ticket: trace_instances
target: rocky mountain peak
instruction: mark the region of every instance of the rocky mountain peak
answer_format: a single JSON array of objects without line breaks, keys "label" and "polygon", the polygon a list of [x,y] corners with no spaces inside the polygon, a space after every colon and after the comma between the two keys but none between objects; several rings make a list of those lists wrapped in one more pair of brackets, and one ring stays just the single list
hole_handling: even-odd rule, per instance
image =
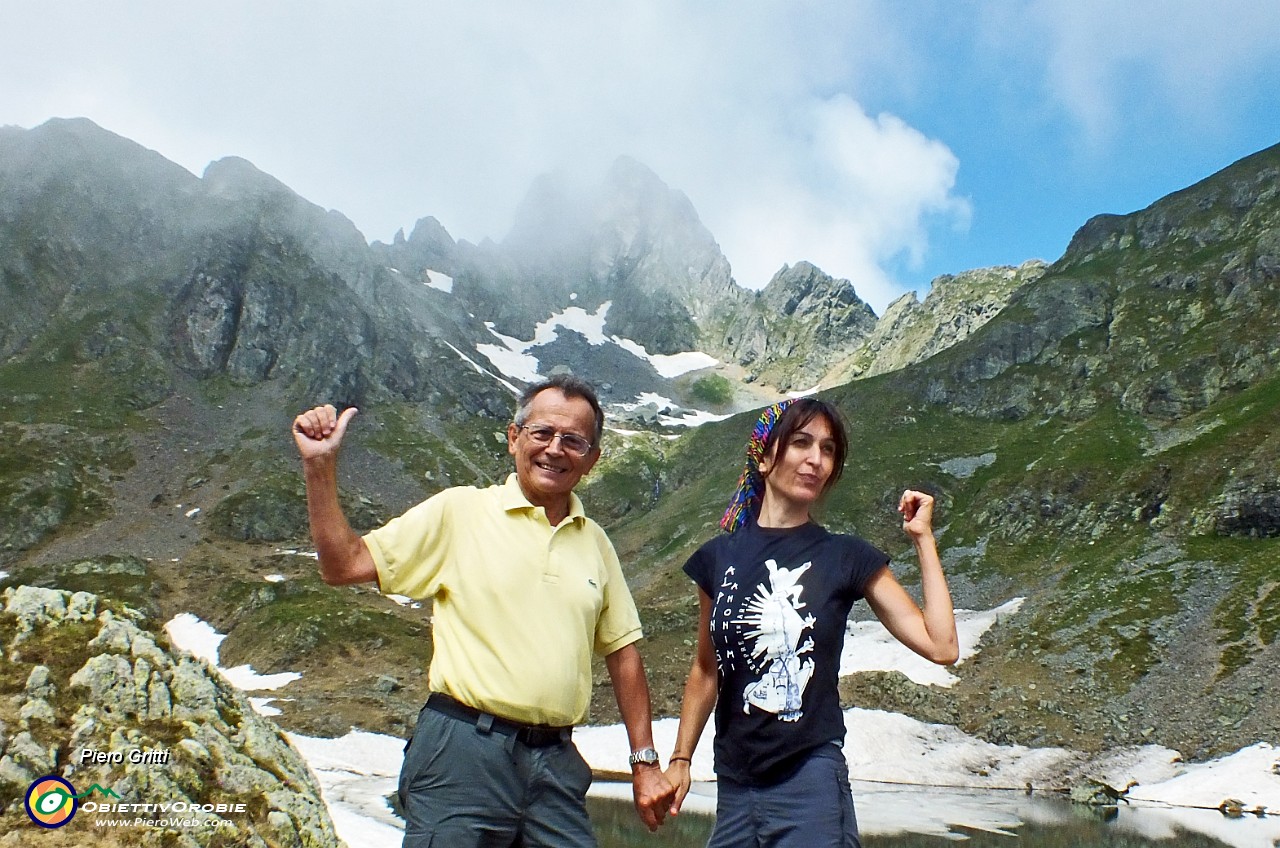
[{"label": "rocky mountain peak", "polygon": [[70,167],[85,169],[90,174],[104,174],[121,170],[151,188],[153,182],[194,181],[194,177],[182,167],[166,159],[158,153],[124,137],[108,131],[85,117],[51,119],[29,131],[7,126],[0,141],[5,147],[5,156],[0,159],[0,167],[19,167],[35,176],[63,173]]},{"label": "rocky mountain peak", "polygon": [[720,325],[718,332],[723,340],[722,355],[746,368],[751,378],[784,389],[806,389],[818,383],[836,358],[859,344],[876,325],[876,317],[870,307],[858,297],[850,280],[833,278],[808,261],[780,268],[765,288],[738,305]]},{"label": "rocky mountain peak", "polygon": [[394,269],[410,279],[425,283],[429,281],[428,271],[454,276],[457,272],[459,262],[457,256],[460,247],[436,218],[428,216],[418,220],[407,239],[402,230],[398,232],[390,245],[376,241],[372,243],[371,250],[381,264]]},{"label": "rocky mountain peak", "polygon": [[[601,181],[588,181],[563,171],[539,175],[517,209],[512,229],[502,243],[505,252],[524,264],[553,257],[562,261],[567,253],[590,258],[589,274],[598,280],[607,279],[619,264],[635,266],[658,257],[660,264],[676,267],[683,260],[702,271],[718,257],[719,250],[687,196],[664,183],[650,168],[625,155],[616,159]],[[683,281],[656,274],[646,281],[665,289],[679,289]]]},{"label": "rocky mountain peak", "polygon": [[248,200],[273,195],[284,195],[292,199],[296,197],[295,193],[282,182],[260,170],[248,160],[237,156],[228,156],[209,163],[204,170],[202,179],[210,196],[237,201]]},{"label": "rocky mountain peak", "polygon": [[629,157],[618,157],[610,169],[595,204],[597,226],[623,233],[646,233],[654,243],[681,241],[704,248],[715,242],[701,221],[692,203],[684,193],[670,187],[645,165]]},{"label": "rocky mountain peak", "polygon": [[1044,275],[1049,266],[1041,260],[1030,260],[1016,267],[1006,265],[936,277],[925,300],[921,302],[913,291],[905,294],[890,304],[862,345],[835,366],[827,381],[837,383],[897,370],[926,359],[963,341],[1002,311],[1016,292]]},{"label": "rocky mountain peak", "polygon": [[589,235],[592,220],[591,211],[593,204],[590,191],[565,171],[543,173],[536,177],[516,209],[511,229],[501,243],[503,250],[527,259],[572,247]]},{"label": "rocky mountain peak", "polygon": [[4,186],[0,209],[12,207],[17,215],[28,214],[27,204],[36,196],[44,196],[43,211],[59,218],[67,230],[92,229],[94,238],[80,240],[92,249],[96,242],[113,239],[122,230],[134,230],[119,245],[111,244],[111,252],[132,243],[135,249],[150,250],[145,241],[174,226],[175,197],[188,199],[198,191],[198,180],[189,172],[154,151],[104,129],[84,118],[52,119],[31,130],[8,128],[0,135],[0,173]]},{"label": "rocky mountain peak", "polygon": [[868,317],[873,324],[876,318],[872,309],[859,298],[852,283],[846,279],[833,277],[808,261],[800,261],[793,266],[785,265],[774,276],[762,291],[760,297],[770,307],[785,315],[839,312],[852,309],[857,316],[855,320],[865,328],[867,323],[864,319]]},{"label": "rocky mountain peak", "polygon": [[428,216],[418,220],[415,225],[409,238],[410,242],[417,246],[421,246],[443,252],[451,251],[456,245],[453,239],[442,224],[435,217]]},{"label": "rocky mountain peak", "polygon": [[221,207],[218,212],[228,219],[228,226],[233,229],[257,233],[270,241],[288,241],[301,245],[323,270],[340,274],[356,288],[367,291],[373,271],[365,238],[351,221],[339,212],[325,209],[305,199],[277,179],[263,172],[246,159],[231,155],[210,163],[205,170],[201,182],[207,197]]},{"label": "rocky mountain peak", "polygon": [[493,321],[499,331],[521,339],[530,339],[534,324],[570,306],[594,312],[606,301],[611,303],[607,319],[609,333],[636,341],[652,353],[676,353],[697,347],[703,325],[733,288],[728,263],[685,195],[668,187],[647,166],[623,156],[599,179],[587,180],[564,171],[545,174],[536,179],[518,208],[511,231],[501,243],[457,250],[455,293],[474,311]]}]

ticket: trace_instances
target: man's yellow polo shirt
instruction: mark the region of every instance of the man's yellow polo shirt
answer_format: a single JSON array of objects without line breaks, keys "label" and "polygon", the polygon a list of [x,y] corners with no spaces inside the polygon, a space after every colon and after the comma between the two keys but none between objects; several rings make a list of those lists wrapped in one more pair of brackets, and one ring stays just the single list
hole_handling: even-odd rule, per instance
[{"label": "man's yellow polo shirt", "polygon": [[569,517],[552,529],[543,510],[527,501],[513,473],[503,485],[486,488],[458,487],[445,490],[363,537],[376,564],[381,591],[434,601],[433,626],[434,654],[429,669],[429,686],[479,710],[521,722],[561,726],[580,723],[586,716],[590,697],[592,652],[605,656],[642,638],[640,621],[612,545],[601,527],[585,516],[579,498],[572,494]]}]

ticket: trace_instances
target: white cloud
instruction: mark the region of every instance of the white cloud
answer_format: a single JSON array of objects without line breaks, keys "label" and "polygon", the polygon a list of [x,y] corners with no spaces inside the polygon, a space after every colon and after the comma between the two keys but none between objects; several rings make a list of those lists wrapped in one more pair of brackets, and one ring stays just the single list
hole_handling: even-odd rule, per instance
[{"label": "white cloud", "polygon": [[[80,114],[158,151],[198,174],[214,158],[240,154],[316,203],[344,212],[371,238],[386,240],[421,216],[435,215],[456,238],[503,237],[516,204],[535,175],[556,167],[601,168],[620,154],[633,155],[691,198],[745,285],[760,287],[783,264],[806,259],[881,291],[895,288],[876,263],[900,251],[918,255],[927,240],[927,215],[948,205],[955,164],[938,166],[946,150],[888,115],[869,120],[854,100],[859,81],[896,46],[897,30],[875,2],[792,8],[667,0],[593,6],[560,1],[531,7],[513,0],[457,5],[392,2],[366,8],[335,2],[134,4],[122,9],[83,1],[59,4],[56,16],[42,2],[13,3],[0,66],[6,79],[25,81],[0,93],[0,121],[34,125],[51,116]],[[852,128],[861,147],[884,154],[905,140],[904,156],[885,171],[849,171],[850,151],[839,149]]]},{"label": "white cloud", "polygon": [[[904,287],[887,268],[911,270],[936,248],[940,228],[965,230],[979,190],[1005,178],[993,164],[964,164],[964,198],[956,195],[961,165],[949,129],[990,113],[992,137],[1037,140],[1062,129],[1061,115],[1098,150],[1180,120],[1214,132],[1216,116],[1232,109],[1238,123],[1270,120],[1235,97],[1243,81],[1256,93],[1280,49],[1279,6],[1250,0],[1112,3],[1039,0],[1011,7],[904,6],[875,0],[802,4],[736,4],[718,0],[632,0],[609,4],[484,0],[463,4],[393,0],[367,7],[333,0],[130,2],[9,0],[0,39],[0,122],[32,126],[52,116],[83,115],[200,173],[212,158],[241,155],[319,205],[346,213],[370,239],[385,240],[429,214],[460,239],[502,238],[523,193],[536,175],[559,167],[599,172],[618,155],[632,155],[689,196],[745,286],[761,287],[780,266],[806,260],[849,280],[879,310]],[[977,80],[982,101],[950,78]],[[969,99],[930,101],[929,94],[954,91]],[[940,113],[912,113],[925,102],[941,102]],[[1029,86],[1051,102],[1043,108],[1024,94]]]},{"label": "white cloud", "polygon": [[[735,198],[735,210],[723,231],[716,230],[729,258],[746,257],[748,268],[774,272],[784,263],[807,259],[833,275],[850,278],[861,297],[880,311],[903,290],[883,269],[888,259],[904,253],[917,264],[927,249],[929,225],[940,218],[956,226],[966,226],[970,212],[969,202],[952,194],[959,162],[942,142],[928,138],[892,114],[869,115],[847,94],[809,104],[796,131],[801,138],[795,155],[804,161],[803,178],[786,173],[788,159],[783,154],[760,162],[750,192]],[[768,279],[739,278],[746,285],[760,286]]]},{"label": "white cloud", "polygon": [[1267,73],[1280,59],[1280,5],[1249,0],[1224,0],[1214,3],[1143,0],[1119,5],[1105,0],[1086,0],[1065,4],[1049,0],[1039,0],[1028,9],[1026,23],[1034,35],[1042,39],[1047,56],[1046,83],[1051,94],[1072,117],[1088,143],[1102,147],[1115,142],[1122,127],[1132,122],[1134,110],[1159,121],[1178,123],[1187,121],[1216,122],[1234,109],[1243,90],[1240,80]]}]

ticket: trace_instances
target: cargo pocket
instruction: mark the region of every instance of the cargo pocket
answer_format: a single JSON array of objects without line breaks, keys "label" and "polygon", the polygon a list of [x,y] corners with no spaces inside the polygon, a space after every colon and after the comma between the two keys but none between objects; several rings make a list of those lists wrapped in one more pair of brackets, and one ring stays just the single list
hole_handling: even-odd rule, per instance
[{"label": "cargo pocket", "polygon": [[407,821],[411,814],[410,792],[415,781],[426,772],[439,760],[449,742],[455,723],[434,712],[424,708],[420,714],[414,731],[405,745],[404,757],[397,788],[397,795]]}]

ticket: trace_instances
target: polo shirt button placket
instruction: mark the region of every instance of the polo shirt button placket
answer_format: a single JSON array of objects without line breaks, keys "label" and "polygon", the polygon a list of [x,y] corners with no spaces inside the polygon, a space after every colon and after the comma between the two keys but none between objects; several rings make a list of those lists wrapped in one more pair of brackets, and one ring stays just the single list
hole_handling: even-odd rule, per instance
[{"label": "polo shirt button placket", "polygon": [[544,553],[544,562],[543,577],[544,581],[554,584],[559,582],[559,572],[554,568],[555,558],[554,554],[555,534],[554,528],[548,539]]}]

